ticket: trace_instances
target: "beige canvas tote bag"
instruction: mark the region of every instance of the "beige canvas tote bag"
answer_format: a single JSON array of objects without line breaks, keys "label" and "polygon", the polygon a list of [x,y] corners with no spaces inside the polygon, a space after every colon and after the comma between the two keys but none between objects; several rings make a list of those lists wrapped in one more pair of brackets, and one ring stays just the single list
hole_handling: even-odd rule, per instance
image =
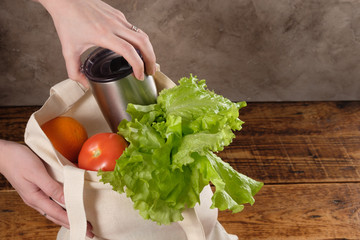
[{"label": "beige canvas tote bag", "polygon": [[[110,185],[100,182],[96,172],[88,171],[78,168],[58,152],[54,148],[40,127],[44,123],[58,116],[70,116],[79,121],[86,129],[89,137],[100,132],[111,132],[109,127],[100,110],[90,90],[86,90],[76,82],[69,79],[57,84],[51,88],[49,97],[42,107],[30,116],[25,132],[25,143],[42,159],[51,176],[64,185],[65,204],[70,224],[70,230],[62,227],[58,233],[57,240],[86,240],[86,232],[87,220],[93,225],[94,239],[127,240],[216,240],[230,240],[238,238],[228,234],[217,220],[218,213],[216,209],[210,209],[212,192],[210,186],[205,187],[200,196],[201,204],[192,209],[188,209],[183,212],[184,220],[167,225],[160,225],[150,220],[144,220],[133,207],[130,199],[126,195],[115,192]],[[175,84],[161,72],[157,71],[154,77],[158,90],[175,86]]]}]

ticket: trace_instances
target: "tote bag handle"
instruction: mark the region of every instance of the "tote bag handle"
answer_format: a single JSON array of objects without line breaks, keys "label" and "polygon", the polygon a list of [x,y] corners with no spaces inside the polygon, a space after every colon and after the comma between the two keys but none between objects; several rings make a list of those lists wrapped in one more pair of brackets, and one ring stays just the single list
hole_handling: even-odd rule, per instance
[{"label": "tote bag handle", "polygon": [[197,214],[195,208],[187,208],[187,209],[183,211],[183,217],[184,217],[183,221],[178,222],[184,231],[187,237],[187,240],[206,240],[205,233],[202,224],[199,219]]},{"label": "tote bag handle", "polygon": [[83,197],[84,189],[84,182],[85,170],[67,165],[68,166],[64,166],[64,189],[65,203],[68,217],[70,225],[70,240],[84,240],[86,236],[87,221],[86,216]]}]

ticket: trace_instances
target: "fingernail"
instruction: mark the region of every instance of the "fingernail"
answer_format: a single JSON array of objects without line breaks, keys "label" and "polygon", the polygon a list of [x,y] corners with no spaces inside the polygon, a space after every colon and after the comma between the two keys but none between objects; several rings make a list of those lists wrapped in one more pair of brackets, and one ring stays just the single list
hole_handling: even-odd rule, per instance
[{"label": "fingernail", "polygon": [[62,204],[66,205],[65,204],[65,200],[64,195],[62,195],[60,200]]},{"label": "fingernail", "polygon": [[87,222],[87,235],[89,238],[93,238],[94,237],[94,233],[93,235],[92,231],[93,228],[90,222]]},{"label": "fingernail", "polygon": [[143,81],[145,76],[144,77],[144,73],[140,73],[142,74],[138,77],[141,77],[138,79]]},{"label": "fingernail", "polygon": [[94,234],[91,232],[87,232],[86,236],[87,234],[87,237],[92,238],[94,237]]},{"label": "fingernail", "polygon": [[93,228],[90,222],[87,222],[87,229],[89,232],[92,231]]}]

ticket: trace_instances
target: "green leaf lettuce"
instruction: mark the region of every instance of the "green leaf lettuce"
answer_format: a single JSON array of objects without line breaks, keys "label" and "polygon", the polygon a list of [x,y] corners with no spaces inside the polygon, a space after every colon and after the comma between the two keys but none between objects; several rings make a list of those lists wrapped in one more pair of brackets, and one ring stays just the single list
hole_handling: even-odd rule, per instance
[{"label": "green leaf lettuce", "polygon": [[246,203],[254,204],[253,196],[259,191],[263,184],[237,172],[229,164],[224,162],[214,153],[222,150],[231,143],[235,136],[233,131],[240,130],[243,123],[239,118],[239,109],[246,106],[245,102],[234,103],[220,95],[208,90],[204,80],[199,80],[192,75],[188,78],[179,79],[179,85],[173,88],[162,90],[159,95],[156,104],[145,106],[129,104],[127,111],[131,116],[131,121],[124,120],[119,124],[118,131],[130,144],[118,160],[114,172],[99,172],[104,183],[110,183],[115,191],[126,194],[134,202],[134,208],[138,210],[143,218],[153,220],[160,224],[167,224],[184,219],[181,214],[186,207],[193,207],[200,202],[200,193],[205,186],[211,183],[216,187],[212,200],[212,207],[221,210],[229,209],[235,213],[241,211]]}]

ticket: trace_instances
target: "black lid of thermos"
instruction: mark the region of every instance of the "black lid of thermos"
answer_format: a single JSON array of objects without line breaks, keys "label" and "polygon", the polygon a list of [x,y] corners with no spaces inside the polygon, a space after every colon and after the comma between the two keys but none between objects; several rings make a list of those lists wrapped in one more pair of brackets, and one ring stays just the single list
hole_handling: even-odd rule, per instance
[{"label": "black lid of thermos", "polygon": [[97,48],[91,53],[85,61],[83,67],[83,72],[88,79],[88,80],[98,82],[108,82],[117,80],[125,77],[134,72],[131,66],[126,60],[123,56],[121,56],[114,52],[108,49],[101,48]]}]

